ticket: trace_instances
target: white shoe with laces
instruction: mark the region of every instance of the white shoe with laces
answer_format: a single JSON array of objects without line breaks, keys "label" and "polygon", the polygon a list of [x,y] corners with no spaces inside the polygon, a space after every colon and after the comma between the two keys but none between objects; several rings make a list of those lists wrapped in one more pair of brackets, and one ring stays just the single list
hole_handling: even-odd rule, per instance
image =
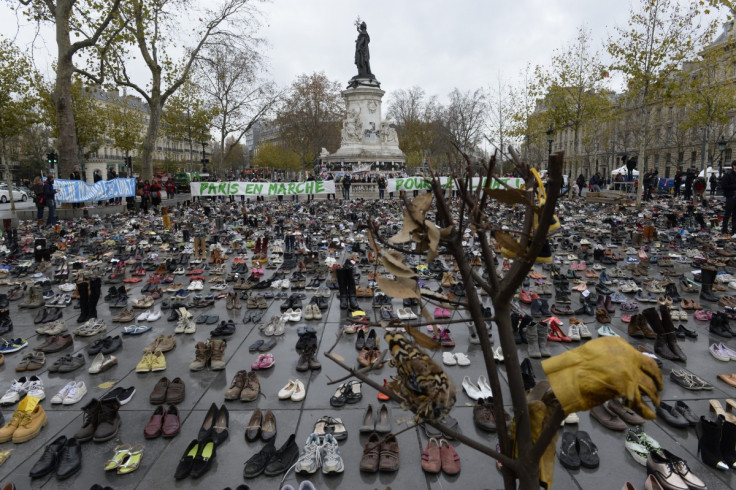
[{"label": "white shoe with laces", "polygon": [[342,458],[340,452],[337,440],[333,436],[332,434],[327,434],[321,446],[322,474],[339,473],[344,473],[344,463]]},{"label": "white shoe with laces", "polygon": [[62,404],[67,395],[72,388],[75,382],[69,382],[56,394],[51,398],[50,403],[53,404]]},{"label": "white shoe with laces", "polygon": [[320,438],[318,434],[312,433],[308,438],[298,460],[295,465],[295,472],[300,473],[313,474],[317,472],[321,464],[321,449]]},{"label": "white shoe with laces", "polygon": [[577,324],[578,330],[579,335],[581,339],[589,339],[593,338],[591,333],[585,324],[579,323],[581,324]]},{"label": "white shoe with laces", "polygon": [[62,402],[65,405],[71,405],[76,403],[80,401],[87,392],[86,384],[82,381],[77,381],[79,382],[74,383]]},{"label": "white shoe with laces", "polygon": [[45,399],[45,393],[43,383],[40,378],[35,375],[30,377],[24,388],[26,391],[27,396],[31,396],[37,398],[41,400]]}]

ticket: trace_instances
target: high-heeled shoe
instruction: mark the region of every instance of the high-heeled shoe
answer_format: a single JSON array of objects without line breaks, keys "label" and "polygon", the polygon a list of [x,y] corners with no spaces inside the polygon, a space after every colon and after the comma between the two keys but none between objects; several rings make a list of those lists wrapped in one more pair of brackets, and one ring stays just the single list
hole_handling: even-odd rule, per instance
[{"label": "high-heeled shoe", "polygon": [[216,404],[212,403],[206,415],[198,434],[198,440],[202,441],[210,437],[212,433],[215,424],[218,417],[218,410]]},{"label": "high-heeled shoe", "polygon": [[722,416],[719,415],[716,422],[711,421],[702,416],[696,427],[696,434],[698,438],[698,453],[705,464],[714,468],[725,470],[730,468],[725,462],[721,452],[722,428],[724,420]]},{"label": "high-heeled shoe", "polygon": [[223,404],[217,413],[217,416],[211,430],[211,438],[218,446],[228,438],[229,432],[229,413],[226,406]]}]

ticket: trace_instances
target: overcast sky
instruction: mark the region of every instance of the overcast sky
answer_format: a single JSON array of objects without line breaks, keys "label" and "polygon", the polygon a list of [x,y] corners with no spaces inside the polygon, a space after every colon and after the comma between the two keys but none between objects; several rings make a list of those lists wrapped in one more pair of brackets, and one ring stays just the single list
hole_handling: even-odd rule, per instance
[{"label": "overcast sky", "polygon": [[[371,69],[387,92],[416,85],[424,88],[427,94],[440,96],[441,101],[455,87],[465,91],[487,86],[496,80],[500,72],[508,82],[514,82],[527,63],[547,65],[555,49],[561,48],[574,39],[579,25],[591,30],[594,47],[599,50],[616,25],[625,25],[629,17],[629,2],[620,0],[518,0],[514,2],[501,2],[497,0],[275,0],[262,6],[265,17],[261,34],[269,43],[266,53],[270,61],[271,75],[278,85],[287,86],[300,74],[321,71],[344,86],[357,71],[354,62],[354,44],[357,34],[354,23],[358,16],[367,23],[370,36]],[[48,75],[56,48],[51,30],[41,32],[44,39],[37,43],[37,66]],[[9,38],[16,35],[16,22],[2,1],[0,31]],[[28,45],[34,30],[26,27],[17,40]]]}]

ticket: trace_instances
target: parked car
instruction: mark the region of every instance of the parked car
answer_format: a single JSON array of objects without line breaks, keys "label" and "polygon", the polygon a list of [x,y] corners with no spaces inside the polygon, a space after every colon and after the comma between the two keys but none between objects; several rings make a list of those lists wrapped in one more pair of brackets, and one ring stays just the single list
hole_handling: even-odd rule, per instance
[{"label": "parked car", "polygon": [[[21,201],[26,202],[29,198],[28,193],[22,191],[15,187],[14,186],[12,190],[13,194],[13,199],[16,201]],[[10,201],[7,184],[0,184],[0,203],[6,203]]]}]

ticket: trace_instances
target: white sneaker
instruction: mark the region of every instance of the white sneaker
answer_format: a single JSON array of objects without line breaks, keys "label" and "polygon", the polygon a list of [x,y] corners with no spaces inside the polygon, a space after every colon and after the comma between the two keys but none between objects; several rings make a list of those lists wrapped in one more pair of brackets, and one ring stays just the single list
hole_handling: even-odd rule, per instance
[{"label": "white sneaker", "polygon": [[321,459],[322,463],[322,474],[337,473],[343,473],[344,469],[344,463],[339,450],[338,443],[334,438],[333,435],[328,433],[325,436],[323,444],[321,446],[321,451],[322,455]]},{"label": "white sneaker", "polygon": [[50,403],[53,404],[62,404],[67,395],[72,388],[75,382],[69,382],[56,394],[51,398]]},{"label": "white sneaker", "polygon": [[30,377],[28,381],[24,387],[26,391],[27,396],[31,396],[37,398],[41,400],[45,399],[45,394],[44,387],[42,381],[35,375]]},{"label": "white sneaker", "polygon": [[571,324],[569,327],[567,335],[572,341],[580,341],[581,339],[578,326],[575,324]]},{"label": "white sneaker", "polygon": [[11,405],[17,403],[26,393],[27,378],[25,376],[11,382],[11,386],[6,392],[0,400],[0,405]]},{"label": "white sneaker", "polygon": [[150,322],[155,321],[161,318],[162,314],[160,310],[157,310],[153,311],[149,311],[148,313],[148,317],[147,321]]},{"label": "white sneaker", "polygon": [[136,320],[139,322],[147,322],[149,318],[149,312],[147,311],[145,311],[143,312],[137,316]]},{"label": "white sneaker", "polygon": [[581,323],[582,324],[577,324],[579,335],[581,339],[588,339],[592,338],[592,335],[586,325]]},{"label": "white sneaker", "polygon": [[86,384],[82,381],[77,381],[79,382],[74,383],[64,399],[63,402],[64,405],[69,405],[74,404],[80,401],[87,392]]}]

